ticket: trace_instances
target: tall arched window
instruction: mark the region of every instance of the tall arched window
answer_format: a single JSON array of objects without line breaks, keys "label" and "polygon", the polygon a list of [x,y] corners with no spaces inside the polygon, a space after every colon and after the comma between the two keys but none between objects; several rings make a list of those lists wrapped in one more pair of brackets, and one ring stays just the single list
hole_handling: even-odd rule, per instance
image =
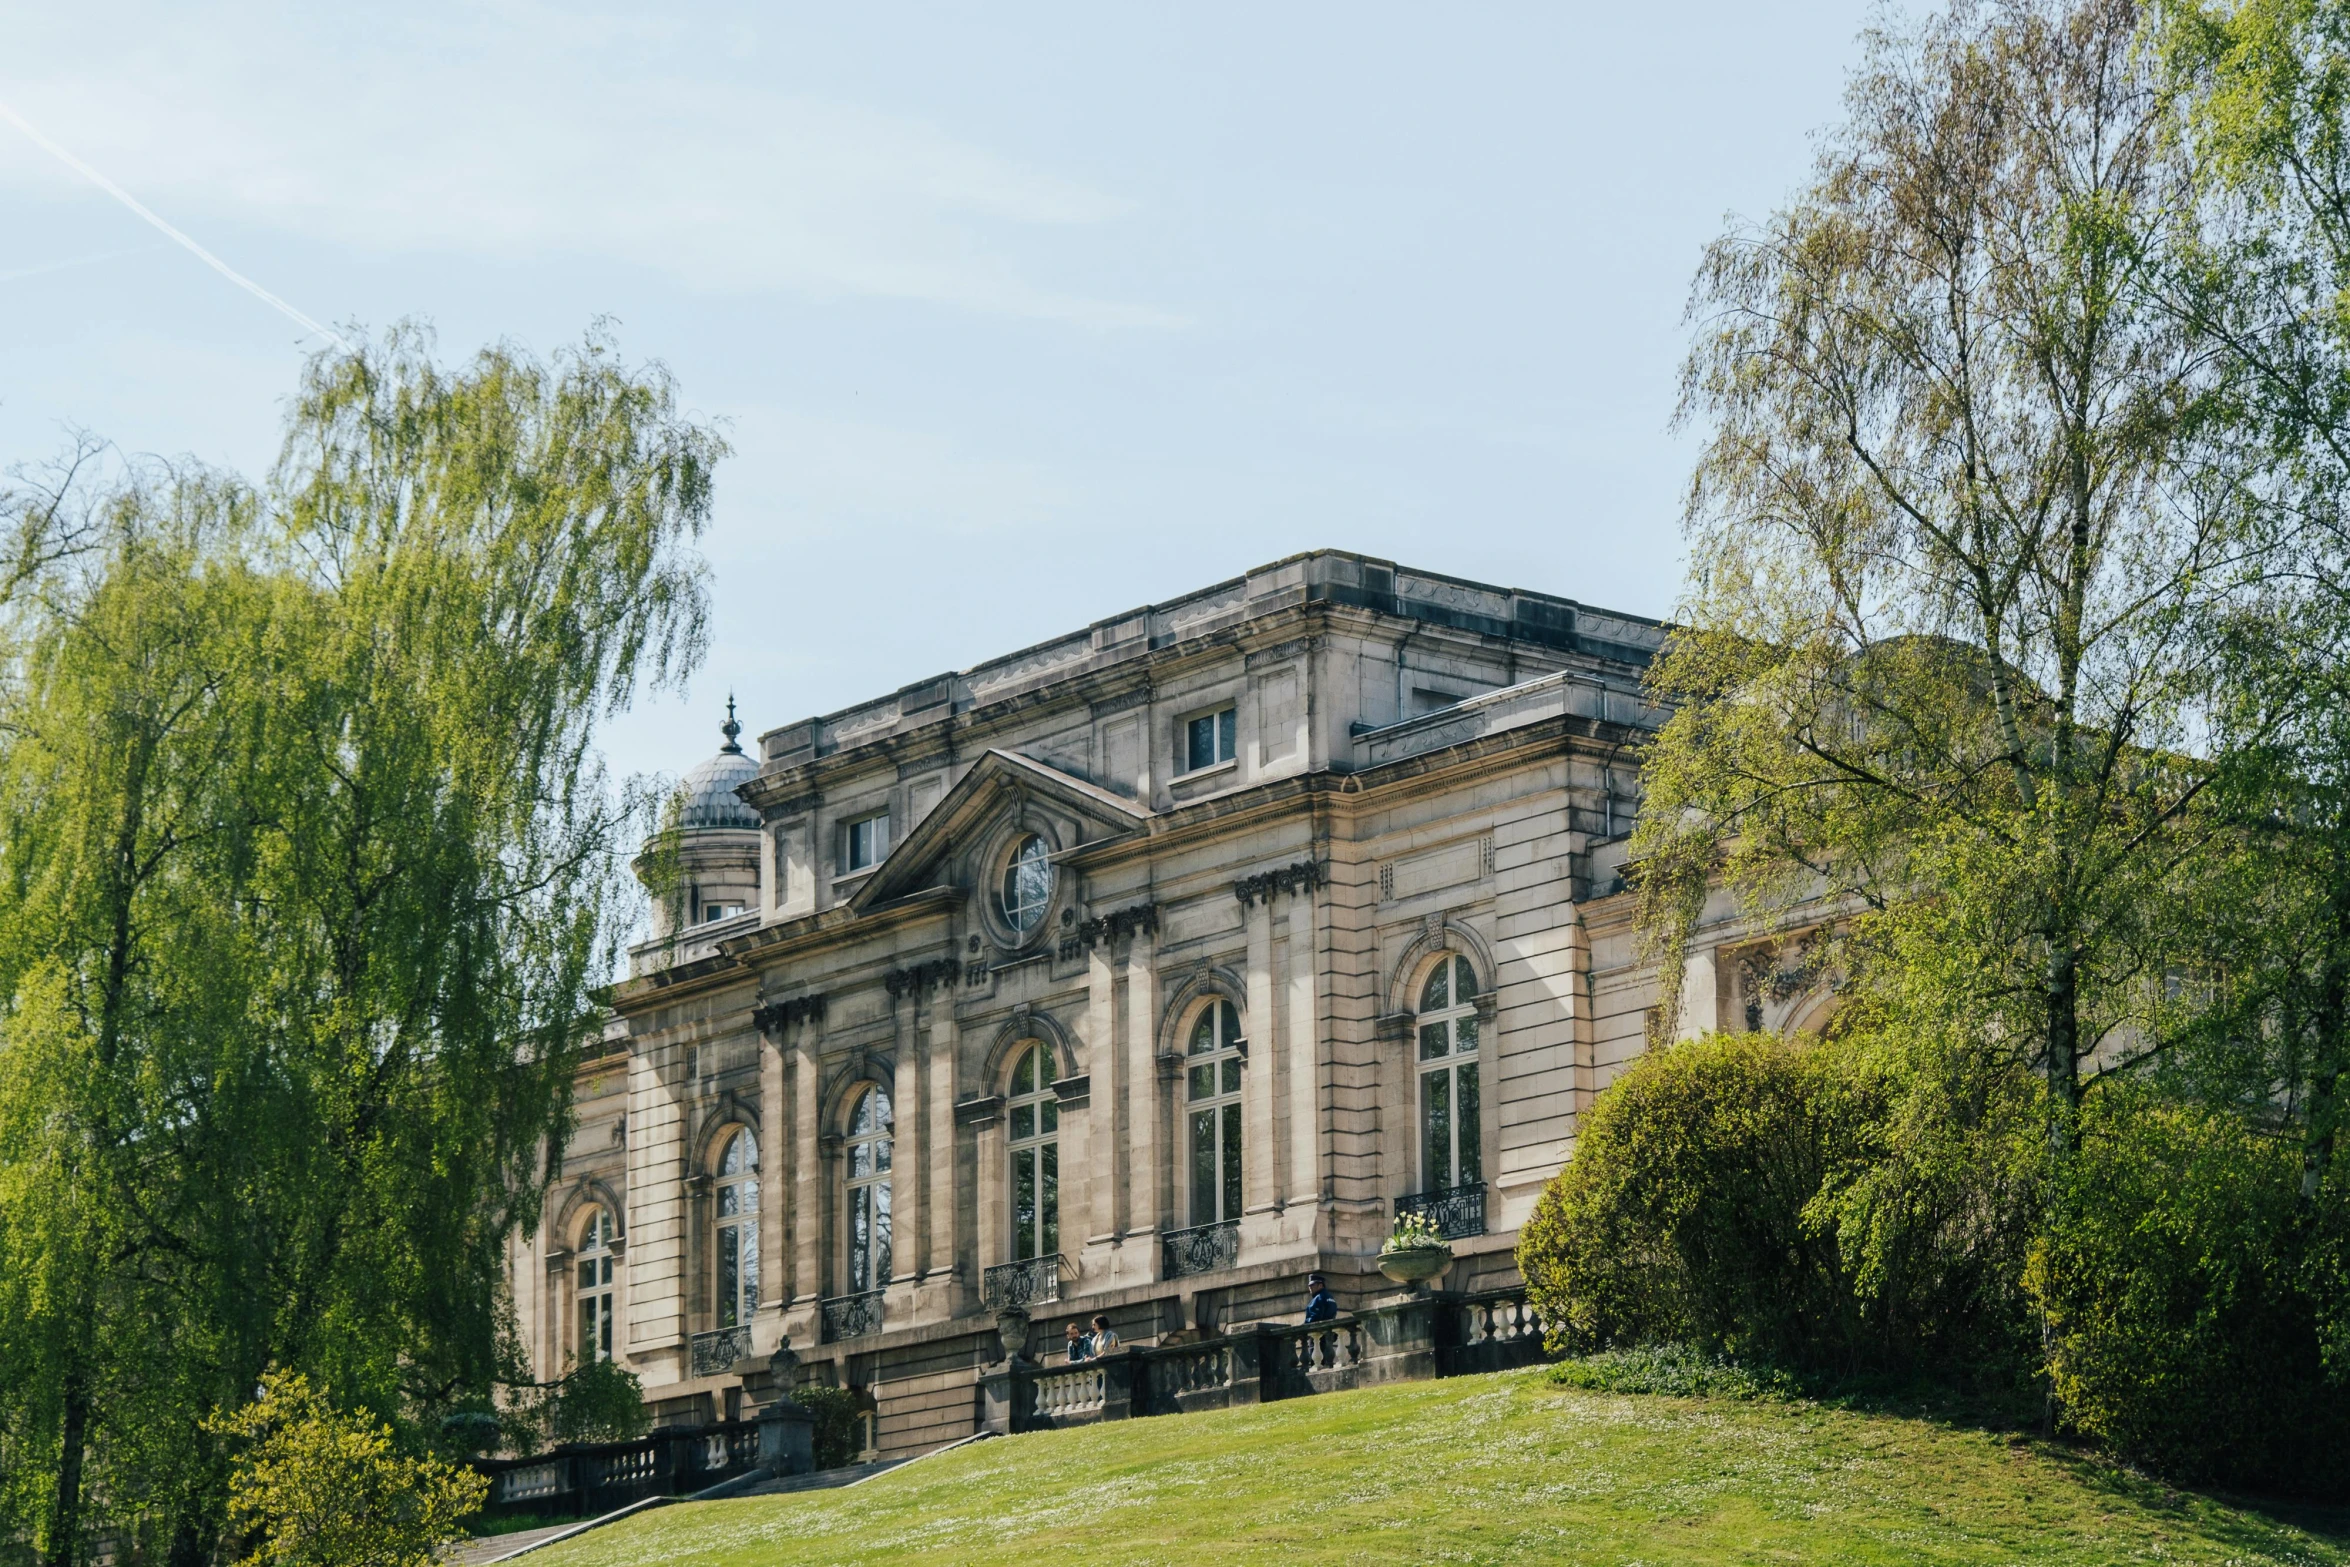
[{"label": "tall arched window", "polygon": [[851,1117],[847,1137],[847,1209],[848,1293],[855,1294],[886,1288],[891,1274],[891,1214],[892,1106],[886,1090],[876,1084],[865,1089]]},{"label": "tall arched window", "polygon": [[717,1209],[717,1265],[718,1327],[727,1328],[749,1322],[756,1311],[760,1284],[760,1262],[757,1214],[759,1205],[758,1150],[755,1135],[747,1128],[735,1131],[727,1140],[718,1168]]},{"label": "tall arched window", "polygon": [[1246,1048],[1235,1007],[1220,999],[1204,1010],[1194,1024],[1188,1048],[1187,1101],[1189,1132],[1190,1194],[1189,1221],[1193,1226],[1239,1218],[1242,1205],[1242,1113],[1240,1095]]},{"label": "tall arched window", "polygon": [[1453,953],[1439,960],[1422,987],[1418,1017],[1420,1113],[1423,1191],[1434,1191],[1481,1182],[1481,1113],[1478,1070],[1479,1022],[1475,1006],[1477,979],[1467,958]]},{"label": "tall arched window", "polygon": [[1057,1100],[1052,1087],[1052,1056],[1048,1045],[1036,1043],[1023,1046],[1013,1073],[1008,1107],[1014,1261],[1058,1253],[1058,1205]]},{"label": "tall arched window", "polygon": [[614,1258],[610,1245],[616,1234],[611,1213],[599,1204],[588,1210],[577,1253],[579,1335],[577,1353],[581,1361],[612,1358],[614,1347]]}]

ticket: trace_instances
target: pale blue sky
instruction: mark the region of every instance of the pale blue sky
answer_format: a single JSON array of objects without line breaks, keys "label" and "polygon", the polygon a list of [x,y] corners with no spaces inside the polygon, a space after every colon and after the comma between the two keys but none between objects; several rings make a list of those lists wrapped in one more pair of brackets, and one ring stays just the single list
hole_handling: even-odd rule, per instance
[{"label": "pale blue sky", "polygon": [[[714,648],[688,699],[656,698],[609,731],[615,766],[677,772],[707,754],[729,685],[754,730],[863,699],[1301,549],[1329,545],[1655,615],[1674,601],[1688,443],[1668,433],[1689,274],[1726,214],[1763,215],[1805,175],[1812,131],[1830,122],[1867,6],[1075,6],[145,6],[0,0],[0,100],[262,285],[320,320],[431,318],[452,357],[501,334],[546,350],[608,313],[628,353],[667,361],[694,409],[732,422],[713,533]],[[298,330],[0,123],[0,462],[45,457],[79,424],[124,446],[262,470],[302,347]]]}]

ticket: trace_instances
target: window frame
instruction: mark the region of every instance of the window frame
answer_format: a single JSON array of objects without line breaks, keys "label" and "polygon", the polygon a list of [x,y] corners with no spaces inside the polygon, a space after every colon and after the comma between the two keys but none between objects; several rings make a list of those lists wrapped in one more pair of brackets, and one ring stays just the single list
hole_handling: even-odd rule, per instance
[{"label": "window frame", "polygon": [[[1183,1196],[1188,1227],[1237,1221],[1246,1207],[1246,1075],[1250,1049],[1237,1005],[1229,998],[1218,994],[1195,1012],[1183,1031],[1182,1083]],[[1201,1118],[1209,1120],[1207,1135],[1209,1162],[1203,1179]],[[1198,1049],[1204,1028],[1213,1042],[1209,1050]],[[1213,1194],[1214,1202],[1202,1202],[1203,1192]],[[1208,1092],[1200,1092],[1203,1071]]]},{"label": "window frame", "polygon": [[[841,1237],[844,1294],[862,1294],[887,1288],[893,1263],[892,1186],[894,1166],[894,1109],[886,1085],[869,1081],[861,1086],[845,1117],[841,1158],[843,1203]],[[882,1112],[864,1132],[859,1130],[859,1119],[876,1103]],[[873,1150],[865,1169],[859,1170],[858,1149]],[[869,1223],[861,1246],[857,1228],[861,1214]],[[864,1260],[863,1278],[859,1270],[860,1253]]]},{"label": "window frame", "polygon": [[[719,1154],[713,1174],[713,1226],[712,1245],[714,1326],[721,1329],[747,1325],[756,1315],[762,1279],[759,1212],[761,1187],[758,1137],[752,1127],[738,1123],[725,1130],[718,1142]],[[731,1172],[725,1167],[737,1150],[748,1144],[748,1157],[741,1167]],[[729,1240],[733,1243],[733,1258],[728,1258]],[[730,1196],[735,1210],[727,1211]]]},{"label": "window frame", "polygon": [[[1180,764],[1173,776],[1179,778],[1192,777],[1237,764],[1237,700],[1228,700],[1179,716],[1177,720],[1177,740]],[[1210,724],[1211,759],[1203,763],[1194,762],[1192,740],[1194,727],[1203,723]]]},{"label": "window frame", "polygon": [[[1043,928],[1058,888],[1058,868],[1052,864],[1053,844],[1043,833],[1029,828],[1015,834],[1007,848],[1001,852],[994,890],[995,914],[1018,941],[1025,942]],[[1034,907],[1034,918],[1023,924],[1011,904],[1012,881],[1030,844],[1038,848],[1043,869],[1042,891]]]},{"label": "window frame", "polygon": [[[1484,1088],[1485,1028],[1479,1001],[1487,993],[1473,961],[1462,951],[1447,948],[1420,976],[1413,998],[1414,1132],[1421,1193],[1437,1192],[1484,1182]],[[1432,1080],[1442,1079],[1447,1152],[1442,1173],[1432,1167]],[[1428,1000],[1439,978],[1445,981],[1446,993],[1442,1003],[1431,1007]],[[1459,993],[1463,978],[1476,987],[1465,1000]],[[1443,1048],[1430,1054],[1431,1034],[1441,1038]]]},{"label": "window frame", "polygon": [[[840,824],[839,855],[840,875],[846,877],[865,873],[879,866],[887,857],[893,844],[890,822],[891,811],[885,806],[843,820]],[[870,828],[876,823],[880,824],[876,841],[872,846],[870,859],[861,861],[856,859],[857,831],[861,828]]]},{"label": "window frame", "polygon": [[[1058,1063],[1051,1043],[1032,1039],[1017,1046],[1006,1082],[1005,1117],[1006,1231],[1010,1254],[1005,1261],[1018,1262],[1059,1255],[1059,1102],[1052,1074]],[[1022,1156],[1032,1159],[1036,1209],[1024,1236],[1020,1201]],[[1024,1134],[1020,1129],[1022,1112],[1029,1115],[1029,1129]],[[1023,1088],[1022,1073],[1032,1073],[1032,1080]]]},{"label": "window frame", "polygon": [[589,1204],[580,1224],[579,1238],[569,1271],[573,1282],[572,1320],[576,1331],[574,1364],[584,1364],[591,1360],[616,1358],[614,1325],[619,1293],[616,1276],[617,1254],[611,1244],[619,1235],[610,1209],[600,1201]]}]

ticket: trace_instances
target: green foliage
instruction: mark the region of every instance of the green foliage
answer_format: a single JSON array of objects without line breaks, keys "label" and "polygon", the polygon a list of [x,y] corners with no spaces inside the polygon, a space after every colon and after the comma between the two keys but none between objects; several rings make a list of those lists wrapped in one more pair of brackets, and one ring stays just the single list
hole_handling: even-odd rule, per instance
[{"label": "green foliage", "polygon": [[1596,1352],[1566,1360],[1551,1368],[1550,1378],[1560,1385],[1596,1391],[1690,1397],[1718,1397],[1744,1400],[1793,1398],[1802,1395],[1800,1380],[1777,1368],[1758,1369],[1683,1345],[1667,1343]]},{"label": "green foliage", "polygon": [[815,1467],[820,1470],[840,1467],[853,1463],[864,1445],[864,1419],[861,1401],[851,1390],[820,1384],[810,1384],[795,1391],[791,1397],[814,1416],[812,1436]]},{"label": "green foliage", "polygon": [[1699,1351],[1834,1373],[1938,1367],[2012,1377],[2023,1329],[2017,1292],[2003,1284],[2029,1233],[1993,1166],[1941,1169],[1903,1150],[1904,1117],[1945,1120],[1906,1101],[1899,1075],[1880,1057],[1852,1048],[1788,1044],[1766,1035],[1714,1035],[1653,1053],[1633,1065],[1594,1104],[1569,1165],[1544,1193],[1520,1237],[1517,1257],[1534,1302],[1554,1325],[1554,1348],[1581,1350],[1684,1342]]},{"label": "green foliage", "polygon": [[270,1567],[433,1567],[444,1548],[465,1536],[462,1521],[486,1502],[490,1482],[474,1470],[398,1454],[389,1428],[368,1416],[340,1412],[299,1374],[273,1371],[263,1379],[259,1400],[206,1419],[205,1429],[233,1444],[228,1522],[253,1545],[240,1560]]},{"label": "green foliage", "polygon": [[599,1025],[594,999],[629,914],[623,858],[641,832],[647,803],[613,791],[595,759],[593,726],[641,683],[678,675],[699,649],[703,577],[689,544],[706,517],[717,439],[678,413],[664,373],[621,365],[600,338],[547,364],[501,347],[449,372],[404,328],[380,345],[312,362],[267,488],[193,470],[129,468],[15,500],[16,594],[0,604],[0,1426],[0,1529],[69,1564],[101,1525],[129,1529],[143,1548],[201,1557],[226,1517],[225,1465],[199,1413],[232,1401],[272,1364],[302,1371],[326,1398],[427,1433],[451,1410],[484,1408],[513,1365],[503,1287],[506,1237],[532,1218],[565,1129],[572,1062]]},{"label": "green foliage", "polygon": [[2182,1481],[2337,1497],[2350,1495],[2350,1370],[2337,1350],[2350,1308],[2350,1274],[2342,1267],[2350,1210],[2337,1178],[2314,1208],[2301,1202],[2299,1149],[2235,1115],[2143,1094],[2113,1094],[2096,1106],[2029,1273],[2032,1291],[2048,1312],[2055,1383],[2067,1425]]},{"label": "green foliage", "polygon": [[534,1410],[539,1436],[549,1444],[621,1442],[642,1437],[650,1428],[650,1412],[644,1402],[641,1381],[634,1373],[610,1359],[592,1358],[581,1362],[566,1376],[546,1391]]}]

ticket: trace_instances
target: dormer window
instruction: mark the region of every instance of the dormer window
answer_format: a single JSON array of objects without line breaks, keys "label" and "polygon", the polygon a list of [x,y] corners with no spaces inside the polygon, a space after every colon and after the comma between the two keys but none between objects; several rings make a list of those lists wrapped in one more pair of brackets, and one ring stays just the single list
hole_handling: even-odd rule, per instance
[{"label": "dormer window", "polygon": [[842,874],[854,873],[877,866],[888,852],[890,833],[890,816],[884,811],[845,824],[843,832]]},{"label": "dormer window", "polygon": [[1185,772],[1195,772],[1233,760],[1236,754],[1236,710],[1230,706],[1193,717],[1185,723]]},{"label": "dormer window", "polygon": [[711,902],[703,904],[701,923],[710,923],[732,918],[744,913],[745,905],[739,902]]}]

